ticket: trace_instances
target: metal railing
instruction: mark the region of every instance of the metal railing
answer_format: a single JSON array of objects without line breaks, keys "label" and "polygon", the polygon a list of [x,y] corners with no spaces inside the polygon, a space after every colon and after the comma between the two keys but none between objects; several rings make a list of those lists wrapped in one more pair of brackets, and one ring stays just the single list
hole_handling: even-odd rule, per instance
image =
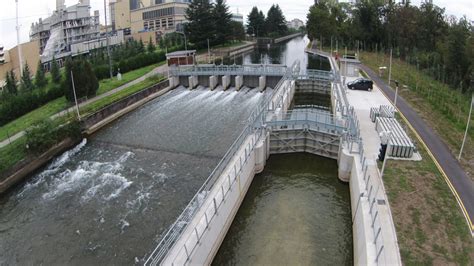
[{"label": "metal railing", "polygon": [[187,65],[185,66],[172,66],[169,71],[171,76],[181,76],[204,75],[232,75],[255,76],[288,76],[288,68],[283,65]]},{"label": "metal railing", "polygon": [[311,109],[307,109],[288,111],[280,118],[273,114],[270,120],[267,119],[266,126],[278,130],[287,129],[287,127],[291,127],[291,129],[306,128],[315,130],[319,132],[324,132],[334,134],[341,135],[345,133],[347,128],[347,120],[338,119],[338,118],[330,113],[315,109]]},{"label": "metal railing", "polygon": [[[229,183],[229,189],[237,177],[241,170],[242,165],[247,160],[262,134],[263,130],[262,126],[265,121],[267,111],[283,104],[278,100],[275,102],[271,100],[277,95],[283,94],[288,88],[288,82],[285,86],[286,79],[282,78],[275,88],[274,92],[256,107],[249,117],[243,130],[239,136],[231,146],[213,171],[177,219],[172,225],[160,242],[151,253],[144,265],[157,265],[161,262],[174,245],[182,233],[186,230],[188,225],[201,208],[207,199],[209,191],[213,189],[217,180],[228,166],[230,162],[246,140],[252,135],[250,142],[251,145],[245,148],[245,159],[239,159],[239,166],[234,165],[234,177],[228,177]],[[186,240],[184,246],[180,247],[180,251],[184,249],[188,259],[192,253],[201,238],[204,231],[201,232],[202,228],[194,228],[197,241],[189,243],[190,239]],[[228,192],[227,188],[221,187],[222,193],[222,198],[214,198],[212,207],[216,213]],[[214,216],[207,215],[207,210],[205,217],[199,217],[206,220],[206,228]],[[276,99],[284,99],[279,97]]]}]

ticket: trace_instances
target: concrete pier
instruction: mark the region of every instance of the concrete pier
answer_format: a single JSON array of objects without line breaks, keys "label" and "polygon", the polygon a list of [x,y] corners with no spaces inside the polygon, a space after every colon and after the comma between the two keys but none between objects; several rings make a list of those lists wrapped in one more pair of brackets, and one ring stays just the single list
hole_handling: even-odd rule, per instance
[{"label": "concrete pier", "polygon": [[192,90],[197,87],[199,83],[198,82],[198,77],[196,76],[189,76],[188,78],[189,89]]},{"label": "concrete pier", "polygon": [[229,87],[231,83],[231,77],[229,75],[226,75],[222,76],[222,84],[221,84],[224,90],[227,90]]},{"label": "concrete pier", "polygon": [[238,92],[242,87],[243,85],[243,76],[239,76],[241,75],[235,77],[235,87]]},{"label": "concrete pier", "polygon": [[265,90],[266,86],[266,76],[260,76],[259,79],[259,86],[258,88],[260,92],[263,92]]},{"label": "concrete pier", "polygon": [[218,83],[218,78],[215,76],[210,76],[209,79],[209,87],[211,91],[215,89],[217,87]]}]

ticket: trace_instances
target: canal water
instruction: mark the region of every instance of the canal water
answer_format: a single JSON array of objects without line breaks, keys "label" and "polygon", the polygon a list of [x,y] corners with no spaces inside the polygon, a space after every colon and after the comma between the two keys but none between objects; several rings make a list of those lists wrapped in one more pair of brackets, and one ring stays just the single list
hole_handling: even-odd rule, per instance
[{"label": "canal water", "polygon": [[241,131],[250,113],[258,103],[270,94],[271,90],[262,93],[246,88],[238,92],[232,90],[226,91],[201,88],[191,91],[181,87],[153,101],[119,120],[90,139],[64,154],[38,173],[30,177],[28,182],[15,188],[7,195],[0,197],[0,265],[130,265],[143,262],[144,258],[154,247],[191,199]]},{"label": "canal water", "polygon": [[[352,232],[349,186],[338,179],[337,161],[309,154],[295,153],[296,154],[271,155],[263,172],[255,177],[215,258],[212,265],[353,265]],[[300,93],[297,88],[291,107],[294,111],[309,108],[330,112],[330,100],[328,96],[310,92]],[[301,55],[297,57],[302,64],[302,70],[311,69],[330,70],[330,63],[325,57]],[[273,56],[272,51],[260,50],[247,57],[253,64],[259,58],[278,64],[285,57]],[[302,39],[300,43],[286,45],[305,49],[308,39]]]},{"label": "canal water", "polygon": [[293,154],[275,155],[270,156],[264,171],[255,177],[243,202],[212,264],[214,265],[352,265],[352,237],[349,190],[348,185],[338,181],[336,161],[304,153]]}]

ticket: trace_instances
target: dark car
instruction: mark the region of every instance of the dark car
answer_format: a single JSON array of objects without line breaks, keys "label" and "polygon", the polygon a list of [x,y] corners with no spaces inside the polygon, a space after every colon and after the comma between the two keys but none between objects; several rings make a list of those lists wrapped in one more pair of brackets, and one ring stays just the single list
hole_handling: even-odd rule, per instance
[{"label": "dark car", "polygon": [[368,79],[362,78],[360,78],[348,83],[347,84],[348,88],[354,90],[364,90],[371,91],[373,88],[373,81]]}]

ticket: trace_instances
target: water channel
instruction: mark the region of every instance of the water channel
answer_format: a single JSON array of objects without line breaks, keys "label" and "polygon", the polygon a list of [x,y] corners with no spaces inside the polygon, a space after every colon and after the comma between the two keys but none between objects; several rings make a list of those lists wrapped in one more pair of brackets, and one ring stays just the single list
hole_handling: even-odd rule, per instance
[{"label": "water channel", "polygon": [[[71,150],[58,157],[50,164],[30,177],[27,182],[18,186],[0,198],[0,265],[62,265],[66,264],[85,265],[135,264],[140,263],[161,238],[199,188],[242,129],[247,118],[257,103],[270,95],[272,90],[268,89],[263,94],[247,88],[237,92],[233,89],[224,92],[221,88],[213,91],[200,87],[192,91],[181,87],[170,92],[120,119]],[[298,38],[289,42],[270,48],[280,52],[271,53],[267,50],[244,56],[244,61],[249,62],[256,58],[262,58],[272,63],[285,62],[289,65],[299,59],[304,70],[309,61],[303,51],[308,39]],[[300,174],[296,168],[293,174],[286,175],[282,174],[282,178]],[[308,170],[311,176],[326,176]],[[292,160],[291,156],[283,160]]]}]

